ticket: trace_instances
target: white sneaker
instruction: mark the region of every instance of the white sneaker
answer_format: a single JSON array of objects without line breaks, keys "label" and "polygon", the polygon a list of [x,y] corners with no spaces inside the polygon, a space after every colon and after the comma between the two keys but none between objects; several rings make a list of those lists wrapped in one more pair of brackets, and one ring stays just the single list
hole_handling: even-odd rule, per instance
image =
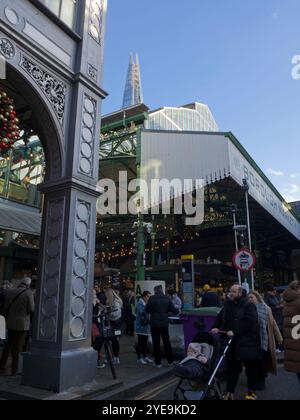
[{"label": "white sneaker", "polygon": [[120,359],[115,357],[113,359],[113,364],[118,365],[120,365]]},{"label": "white sneaker", "polygon": [[147,357],[144,359],[145,362],[150,364],[154,364],[154,362],[151,358]]},{"label": "white sneaker", "polygon": [[145,359],[141,358],[142,359],[138,359],[137,362],[138,364],[143,365],[147,365],[147,363]]},{"label": "white sneaker", "polygon": [[104,363],[98,363],[97,368],[98,369],[105,369],[106,368],[106,364]]}]

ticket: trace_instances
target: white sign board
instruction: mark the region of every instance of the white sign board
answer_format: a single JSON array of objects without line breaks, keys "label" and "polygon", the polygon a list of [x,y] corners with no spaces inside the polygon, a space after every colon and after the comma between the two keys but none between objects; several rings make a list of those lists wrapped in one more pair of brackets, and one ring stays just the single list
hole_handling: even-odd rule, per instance
[{"label": "white sign board", "polygon": [[250,188],[249,193],[252,197],[280,223],[300,241],[300,224],[285,205],[268,185],[233,143],[229,140],[229,147],[230,169],[231,176],[238,184],[243,185],[243,179],[247,179]]}]

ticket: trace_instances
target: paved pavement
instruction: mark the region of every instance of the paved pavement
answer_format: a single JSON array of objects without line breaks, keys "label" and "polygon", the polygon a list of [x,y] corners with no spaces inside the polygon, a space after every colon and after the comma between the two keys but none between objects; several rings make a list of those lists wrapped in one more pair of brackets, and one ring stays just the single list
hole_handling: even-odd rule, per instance
[{"label": "paved pavement", "polygon": [[[73,388],[61,394],[54,394],[50,392],[38,390],[21,385],[21,377],[0,376],[0,399],[42,399],[59,400],[82,399],[110,399],[119,396],[125,396],[128,391],[136,393],[145,384],[150,384],[169,375],[171,371],[166,365],[163,369],[158,369],[151,365],[142,366],[137,364],[136,356],[134,347],[135,341],[134,337],[123,336],[121,340],[121,352],[120,357],[121,363],[116,369],[118,377],[116,381],[114,381],[109,366],[104,369],[98,370],[96,380],[92,383],[82,387]],[[95,364],[96,362],[96,352],[95,354]]]},{"label": "paved pavement", "polygon": [[[288,401],[300,401],[300,390],[296,375],[288,374],[284,369],[282,365],[279,368],[278,376],[269,376],[267,383],[267,389],[263,392],[258,392],[258,399],[268,401],[273,400]],[[172,378],[169,378],[150,388],[145,387],[135,398],[136,400],[145,399],[155,401],[173,401],[173,392],[176,386],[176,379]],[[242,375],[238,389],[235,398],[237,400],[243,400],[247,392],[246,383],[246,379],[244,375]]]},{"label": "paved pavement", "polygon": [[[97,378],[92,384],[88,384],[84,387],[71,389],[67,392],[57,395],[52,393],[21,386],[21,377],[12,378],[7,376],[0,376],[0,399],[44,399],[57,400],[83,399],[106,400],[135,400],[172,401],[177,379],[173,377],[171,369],[166,366],[162,369],[158,369],[151,365],[141,366],[137,364],[134,348],[135,338],[124,336],[121,340],[121,364],[117,368],[118,380],[114,382],[109,367],[98,371]],[[300,400],[300,390],[296,376],[286,373],[281,365],[278,377],[270,376],[268,379],[268,385],[266,391],[258,394],[260,400]],[[236,400],[243,400],[246,393],[246,381],[243,375],[236,396]]]}]

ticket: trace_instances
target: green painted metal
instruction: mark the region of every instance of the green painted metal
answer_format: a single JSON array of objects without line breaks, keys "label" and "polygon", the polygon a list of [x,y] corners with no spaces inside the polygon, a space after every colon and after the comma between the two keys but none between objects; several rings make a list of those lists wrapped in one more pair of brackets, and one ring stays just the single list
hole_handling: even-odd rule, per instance
[{"label": "green painted metal", "polygon": [[[138,225],[137,230],[137,254],[136,265],[137,263],[136,270],[136,281],[145,281],[145,246],[144,223],[144,219],[143,215],[141,211],[140,203],[138,203],[138,214],[137,221]],[[136,161],[137,179],[140,179],[141,169],[141,132],[140,128],[137,132],[137,148]],[[140,190],[138,187],[138,193]]]},{"label": "green painted metal", "polygon": [[137,123],[137,122],[141,124],[146,120],[148,119],[148,114],[146,113],[139,113],[137,115],[123,119],[122,119],[110,124],[103,125],[101,129],[101,133],[104,134],[108,133],[112,131],[117,131],[125,128],[131,124],[132,123]]}]

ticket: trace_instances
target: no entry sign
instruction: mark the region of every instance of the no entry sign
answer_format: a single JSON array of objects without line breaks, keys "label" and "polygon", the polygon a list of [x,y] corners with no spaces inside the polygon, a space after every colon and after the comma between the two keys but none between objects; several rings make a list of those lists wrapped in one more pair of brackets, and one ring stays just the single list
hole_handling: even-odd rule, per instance
[{"label": "no entry sign", "polygon": [[256,263],[256,255],[246,248],[245,248],[236,252],[233,257],[233,263],[236,269],[241,271],[244,272],[248,272],[252,270],[255,267]]}]

